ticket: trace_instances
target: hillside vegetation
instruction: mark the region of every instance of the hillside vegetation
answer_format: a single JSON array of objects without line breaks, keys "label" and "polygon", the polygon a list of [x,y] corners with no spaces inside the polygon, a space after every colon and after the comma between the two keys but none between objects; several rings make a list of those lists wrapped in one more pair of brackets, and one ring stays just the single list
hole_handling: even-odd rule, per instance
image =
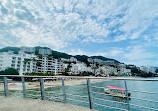
[{"label": "hillside vegetation", "polygon": [[[90,56],[90,57],[86,55],[77,55],[73,56],[62,52],[54,51],[56,50],[51,50],[51,49],[47,47],[42,47],[38,46],[33,48],[35,48],[35,55],[39,55],[39,49],[50,49],[52,52],[53,53],[49,56],[53,56],[55,58],[63,58],[67,59],[71,57],[74,57],[79,61],[87,63],[88,62],[87,59],[89,58],[96,59],[100,59],[104,61],[112,60],[116,62],[116,63],[120,63],[120,62],[114,59],[108,58],[101,56]],[[17,53],[21,50],[20,49],[19,47],[6,47],[1,49],[0,48],[0,52],[4,52],[13,51],[15,54],[19,54]],[[27,52],[25,53],[30,53],[28,52]]]}]

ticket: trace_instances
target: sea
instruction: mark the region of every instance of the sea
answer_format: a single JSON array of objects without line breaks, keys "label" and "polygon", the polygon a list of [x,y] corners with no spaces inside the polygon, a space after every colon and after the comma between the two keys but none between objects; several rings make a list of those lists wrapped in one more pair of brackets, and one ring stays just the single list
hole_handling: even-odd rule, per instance
[{"label": "sea", "polygon": [[[96,87],[100,87],[113,86],[118,87],[125,88],[125,85],[123,80],[102,80],[95,82],[91,82],[91,92],[98,92],[96,93],[91,93],[91,98],[93,105],[92,103],[92,108],[97,110],[104,111],[119,111],[119,109],[114,109],[114,107],[117,108],[124,109],[132,111],[150,111],[150,109],[142,108],[145,107],[157,109],[158,109],[158,95],[156,94],[150,94],[146,93],[134,92],[129,91],[131,94],[132,99],[129,100],[129,101],[125,98],[116,97],[104,94],[105,93],[103,88],[94,88]],[[65,86],[66,96],[66,104],[70,104],[80,106],[89,108],[89,103],[88,92],[86,84],[86,80],[85,82],[81,84],[71,85],[67,85]],[[158,81],[136,81],[126,80],[128,90],[135,90],[149,92],[154,92],[158,93]],[[46,95],[46,100],[57,102],[63,102],[63,94],[62,96],[63,91],[61,86],[56,86],[58,87],[53,87],[47,88],[45,89]],[[36,89],[32,90],[27,90],[27,98],[40,99],[40,91],[39,89]],[[22,92],[20,91],[9,91],[10,95],[16,97],[22,97]],[[158,79],[158,77],[153,77],[155,78],[142,78],[145,79]],[[130,105],[126,104],[126,103],[128,103],[133,105]],[[139,106],[144,106],[142,107],[137,107]],[[140,99],[144,99],[144,100],[140,100]],[[148,101],[144,101],[146,100],[150,100]],[[125,103],[125,104],[121,104],[121,103]],[[96,94],[99,93],[101,94]],[[95,99],[98,98],[100,99]],[[133,106],[136,105],[138,106]]]}]

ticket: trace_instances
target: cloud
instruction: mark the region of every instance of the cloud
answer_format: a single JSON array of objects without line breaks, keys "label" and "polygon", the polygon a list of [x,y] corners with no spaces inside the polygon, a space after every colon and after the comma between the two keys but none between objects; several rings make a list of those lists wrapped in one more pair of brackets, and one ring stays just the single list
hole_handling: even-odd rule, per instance
[{"label": "cloud", "polygon": [[73,49],[67,54],[74,55],[86,55],[88,54],[84,51],[80,49]]},{"label": "cloud", "polygon": [[[0,4],[1,7],[0,12],[0,31],[4,33],[0,35],[0,40],[6,42],[2,44],[11,45],[13,44],[7,40],[12,38],[15,44],[21,45],[25,45],[29,46],[42,44],[49,45],[52,47],[62,48],[67,46],[72,43],[72,41],[101,43],[112,42],[118,42],[123,40],[140,38],[144,34],[144,39],[148,41],[150,38],[150,33],[146,34],[143,33],[155,24],[152,24],[152,22],[157,20],[158,14],[157,15],[158,9],[157,10],[158,2],[154,0],[147,0],[133,1],[127,0],[122,2],[117,0],[116,1],[108,0],[92,0],[94,1],[88,0],[81,1],[75,0],[52,0],[41,0],[37,3],[36,1],[29,0],[25,1],[11,0],[3,0]],[[152,35],[156,41],[157,34],[156,30]],[[7,36],[9,32],[11,32],[9,37]],[[14,39],[19,39],[15,42]]]},{"label": "cloud", "polygon": [[140,46],[135,46],[127,49],[131,51],[128,51],[130,52],[124,53],[123,57],[126,59],[130,61],[134,61],[147,59],[154,58],[158,55],[157,54],[148,52],[145,48],[146,47]]},{"label": "cloud", "polygon": [[142,46],[144,45],[133,45],[122,48],[116,47],[112,47],[107,50],[108,51],[103,52],[99,53],[101,52],[92,53],[88,52],[87,54],[89,54],[91,56],[95,55],[97,56],[99,55],[110,58],[113,58],[120,61],[121,62],[128,64],[133,64],[138,66],[145,65],[152,65],[157,66],[158,64],[158,60],[157,58],[158,54],[155,52],[150,51],[150,50],[148,47],[150,46],[146,44],[146,45]]},{"label": "cloud", "polygon": [[[127,62],[135,63],[138,61],[142,61],[142,63],[148,63],[145,61],[153,61],[150,59],[158,57],[154,51],[150,51],[148,48],[152,46],[157,47],[158,39],[158,12],[158,0],[132,0],[134,1],[128,0],[123,1],[115,0],[52,0],[39,0],[38,2],[30,0],[21,1],[19,0],[2,0],[0,3],[0,47],[8,46],[38,46],[36,45],[46,46],[58,50],[71,50],[69,54],[77,55],[75,54],[101,55],[112,58]],[[114,47],[108,46],[107,47],[108,50],[101,52],[97,51],[93,52],[90,50],[86,52],[86,46],[83,50],[81,47],[77,47],[77,51],[72,45],[89,44],[92,46],[96,44],[104,44],[105,48],[106,46],[105,44],[110,44],[112,43]],[[115,46],[115,42],[120,43],[119,47]],[[121,43],[128,41],[129,44],[125,45]],[[151,44],[149,45],[141,46],[140,44]]]}]

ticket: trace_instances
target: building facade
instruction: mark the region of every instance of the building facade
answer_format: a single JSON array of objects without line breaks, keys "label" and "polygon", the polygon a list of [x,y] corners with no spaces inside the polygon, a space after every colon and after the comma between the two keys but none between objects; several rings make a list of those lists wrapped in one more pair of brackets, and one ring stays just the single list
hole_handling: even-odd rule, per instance
[{"label": "building facade", "polygon": [[48,55],[52,54],[52,51],[49,49],[39,49],[39,54],[44,55]]},{"label": "building facade", "polygon": [[38,58],[37,62],[37,66],[36,73],[54,73],[56,75],[57,74],[61,74],[62,70],[63,72],[62,63],[60,59],[56,59],[52,57],[43,56],[40,58]]},{"label": "building facade", "polygon": [[[27,72],[34,72],[36,69],[36,62],[32,61],[31,60],[36,56],[32,54],[27,54],[21,51],[17,54],[15,54],[11,51],[8,52],[4,52],[0,53],[0,71],[3,70],[4,70],[9,67],[12,67],[18,70],[19,74],[22,75]],[[26,59],[29,60],[27,63],[24,62]]]},{"label": "building facade", "polygon": [[26,52],[33,53],[34,55],[35,51],[35,48],[33,47],[28,47],[22,46],[20,49],[21,51]]}]

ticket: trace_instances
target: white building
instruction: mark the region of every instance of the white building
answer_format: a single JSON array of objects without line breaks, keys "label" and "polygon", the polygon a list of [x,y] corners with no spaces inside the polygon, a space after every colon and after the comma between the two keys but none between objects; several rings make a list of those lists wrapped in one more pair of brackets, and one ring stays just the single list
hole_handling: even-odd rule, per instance
[{"label": "white building", "polygon": [[118,65],[120,66],[118,67],[121,67],[126,68],[126,64],[122,63]]},{"label": "white building", "polygon": [[107,65],[117,65],[115,61],[111,60],[107,60],[109,61],[102,61],[101,64],[109,66]]},{"label": "white building", "polygon": [[[4,52],[0,53],[0,71],[3,70],[4,70],[9,67],[12,67],[18,70],[19,74],[22,75],[27,72],[34,72],[36,69],[36,62],[30,60],[33,60],[31,59],[35,57],[35,55],[31,54],[27,54],[21,51],[20,50],[19,54],[15,54],[11,51],[7,52]],[[27,59],[31,61],[28,61],[29,62],[25,64],[24,61]]]},{"label": "white building", "polygon": [[28,47],[22,46],[20,49],[21,51],[26,52],[35,53],[35,48],[33,47]]},{"label": "white building", "polygon": [[104,62],[100,59],[94,59],[92,60],[96,63],[99,63]]},{"label": "white building", "polygon": [[91,63],[101,63],[104,62],[100,59],[96,59],[88,58],[87,61]]},{"label": "white building", "polygon": [[104,75],[104,76],[108,76],[112,74],[118,75],[116,74],[118,74],[117,70],[118,69],[113,67],[107,66],[101,66],[103,67],[99,67],[97,70],[97,74]]},{"label": "white building", "polygon": [[61,61],[64,62],[78,62],[76,58],[72,57],[69,59],[61,58]]},{"label": "white building", "polygon": [[155,73],[156,69],[152,66],[141,66],[140,69],[141,70],[148,73],[151,72],[151,73]]},{"label": "white building", "polygon": [[87,67],[85,63],[81,62],[77,62],[76,64],[72,63],[71,66],[72,66],[71,69],[72,74],[76,75],[80,73],[80,72],[89,71],[87,72],[91,71],[91,69]]},{"label": "white building", "polygon": [[63,72],[62,64],[61,60],[53,58],[53,57],[42,56],[42,58],[38,58],[38,60],[37,65],[38,63],[36,72],[39,73],[48,73],[61,74],[62,70]]},{"label": "white building", "polygon": [[53,53],[52,52],[50,49],[39,49],[39,54],[45,55],[49,55]]},{"label": "white building", "polygon": [[68,60],[71,62],[77,62],[77,59],[73,57],[72,57]]},{"label": "white building", "polygon": [[122,67],[121,69],[120,67],[120,72],[118,72],[122,75],[126,75],[131,76],[131,69],[127,69]]}]

